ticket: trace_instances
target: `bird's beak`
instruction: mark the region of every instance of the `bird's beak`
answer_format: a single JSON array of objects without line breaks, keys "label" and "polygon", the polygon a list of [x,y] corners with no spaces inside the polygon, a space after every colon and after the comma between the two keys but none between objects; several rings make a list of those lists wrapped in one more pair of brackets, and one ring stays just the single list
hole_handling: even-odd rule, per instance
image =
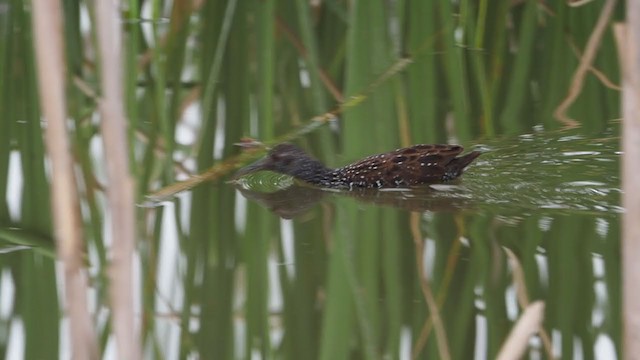
[{"label": "bird's beak", "polygon": [[267,170],[268,161],[268,157],[265,157],[255,162],[240,169],[233,175],[233,179],[237,179],[248,174],[258,171],[263,170]]}]

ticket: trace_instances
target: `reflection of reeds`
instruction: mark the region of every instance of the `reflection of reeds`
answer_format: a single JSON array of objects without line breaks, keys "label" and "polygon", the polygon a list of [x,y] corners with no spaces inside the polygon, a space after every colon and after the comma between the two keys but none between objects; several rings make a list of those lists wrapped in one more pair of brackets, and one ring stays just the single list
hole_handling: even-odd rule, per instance
[{"label": "reflection of reeds", "polygon": [[[514,326],[496,358],[500,360],[522,359],[528,347],[530,338],[541,328],[544,317],[544,301],[536,301],[526,307],[518,320]],[[548,356],[552,359],[554,357]]]},{"label": "reflection of reeds", "polygon": [[[420,229],[420,213],[414,212],[410,216],[411,228],[415,249],[416,262],[420,286],[425,300],[429,309],[430,316],[427,322],[425,320],[425,326],[432,323],[435,330],[439,354],[441,359],[451,359],[451,355],[447,339],[447,335],[440,313],[439,304],[437,303],[425,270],[425,263],[423,258],[424,254],[424,241]],[[414,348],[412,358],[417,358],[424,345],[425,340],[428,336],[428,331],[422,331],[425,333],[424,338],[420,337]]]},{"label": "reflection of reeds", "polygon": [[48,154],[51,160],[51,184],[52,208],[58,255],[63,264],[64,291],[70,326],[70,334],[73,358],[82,359],[98,359],[98,353],[95,335],[87,304],[87,275],[82,262],[83,237],[82,222],[78,200],[78,190],[74,172],[74,163],[66,126],[65,65],[63,59],[64,44],[61,29],[63,23],[61,9],[56,2],[36,1],[33,4],[35,43],[41,106],[47,123],[45,136]]},{"label": "reflection of reeds", "polygon": [[519,358],[523,356],[529,342],[530,337],[537,333],[539,333],[548,358],[553,359],[552,347],[550,337],[542,325],[544,317],[544,301],[538,301],[530,302],[523,269],[516,255],[509,248],[504,248],[510,263],[512,269],[514,285],[516,289],[516,295],[518,303],[523,310],[523,313],[502,346],[498,358],[503,359],[510,359]]}]

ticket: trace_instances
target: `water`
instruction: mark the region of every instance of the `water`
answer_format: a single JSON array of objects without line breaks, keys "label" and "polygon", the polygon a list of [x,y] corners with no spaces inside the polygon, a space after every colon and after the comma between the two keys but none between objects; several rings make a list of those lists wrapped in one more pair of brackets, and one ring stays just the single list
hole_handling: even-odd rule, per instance
[{"label": "water", "polygon": [[[268,172],[256,173],[236,183],[220,183],[214,188],[196,189],[184,206],[209,192],[228,205],[217,208],[224,219],[195,236],[184,231],[190,242],[200,242],[207,259],[187,250],[192,245],[184,245],[173,261],[199,269],[187,283],[194,281],[198,287],[214,286],[215,290],[188,305],[202,315],[210,302],[217,304],[210,313],[234,313],[228,321],[200,316],[195,332],[202,335],[226,333],[235,338],[216,354],[241,356],[266,351],[288,358],[314,358],[320,353],[332,359],[345,349],[353,356],[381,354],[391,357],[443,357],[443,349],[436,339],[440,337],[452,358],[494,358],[511,328],[528,305],[536,300],[544,302],[544,332],[530,340],[530,356],[573,358],[618,357],[620,344],[619,223],[620,215],[619,144],[612,131],[591,137],[576,132],[536,132],[518,137],[481,142],[469,147],[484,151],[459,182],[418,189],[351,192],[313,189],[296,183],[289,177]],[[430,298],[438,309],[440,323],[433,322],[435,308],[429,305]],[[185,308],[185,304],[177,299],[174,308]],[[222,215],[233,208],[233,215]]]},{"label": "water", "polygon": [[[494,358],[524,309],[537,300],[544,303],[543,331],[529,341],[529,356],[547,358],[620,358],[620,311],[619,234],[620,208],[619,147],[616,128],[596,135],[585,135],[578,130],[553,132],[539,130],[520,136],[465,144],[468,150],[484,151],[458,182],[415,189],[351,192],[313,189],[297,183],[287,176],[266,172],[257,173],[236,182],[205,183],[153,208],[140,208],[146,229],[140,241],[137,261],[143,271],[136,280],[139,318],[147,341],[168,358],[191,356],[209,358],[277,357],[298,359],[351,357],[426,358]],[[50,242],[22,229],[4,229],[2,252],[38,264],[55,256]],[[90,271],[98,305],[104,298],[104,269],[93,267]],[[25,340],[14,319],[8,348],[20,349]],[[2,276],[0,288],[16,286],[10,276]],[[45,288],[17,286],[18,294]],[[5,315],[17,310],[13,302],[3,305]],[[89,258],[95,259],[95,249],[88,247]],[[113,350],[111,341],[106,348],[107,358]],[[47,299],[45,294],[32,299]]]},{"label": "water", "polygon": [[476,144],[472,149],[482,151],[483,155],[473,163],[461,181],[450,184],[436,184],[418,189],[385,189],[381,191],[364,191],[356,192],[314,189],[294,182],[290,177],[269,172],[256,173],[239,180],[236,184],[239,190],[249,199],[254,199],[267,207],[289,202],[292,207],[310,206],[310,202],[334,196],[350,197],[361,201],[424,211],[471,209],[478,212],[518,212],[529,214],[542,212],[576,214],[584,213],[599,214],[621,214],[619,169],[620,155],[618,139],[613,136],[595,139],[576,133],[571,134],[566,131],[548,134],[540,132],[523,135],[514,139],[494,140],[490,143]]}]

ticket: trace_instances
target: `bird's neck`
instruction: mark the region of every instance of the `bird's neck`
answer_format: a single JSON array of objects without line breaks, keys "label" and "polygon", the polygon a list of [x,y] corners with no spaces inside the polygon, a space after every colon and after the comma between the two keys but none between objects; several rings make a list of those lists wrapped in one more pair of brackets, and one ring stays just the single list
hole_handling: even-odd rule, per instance
[{"label": "bird's neck", "polygon": [[302,166],[297,167],[288,174],[298,179],[313,185],[322,186],[326,186],[327,182],[332,178],[333,169],[327,167],[319,161],[315,159],[310,158],[301,165]]}]

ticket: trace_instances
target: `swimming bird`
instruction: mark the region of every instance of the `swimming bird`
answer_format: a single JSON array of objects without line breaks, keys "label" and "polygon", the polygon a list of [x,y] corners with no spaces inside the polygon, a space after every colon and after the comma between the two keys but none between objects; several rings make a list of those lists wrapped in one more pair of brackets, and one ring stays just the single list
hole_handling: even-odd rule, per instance
[{"label": "swimming bird", "polygon": [[421,144],[384,153],[370,156],[346,166],[334,169],[329,168],[297,146],[290,143],[281,143],[272,148],[264,158],[239,170],[233,177],[237,178],[256,171],[267,170],[289,175],[308,184],[323,188],[345,189],[349,190],[365,188],[405,188],[450,181],[459,177],[463,171],[480,153],[476,150],[456,158],[463,150],[463,146],[442,144]]}]

